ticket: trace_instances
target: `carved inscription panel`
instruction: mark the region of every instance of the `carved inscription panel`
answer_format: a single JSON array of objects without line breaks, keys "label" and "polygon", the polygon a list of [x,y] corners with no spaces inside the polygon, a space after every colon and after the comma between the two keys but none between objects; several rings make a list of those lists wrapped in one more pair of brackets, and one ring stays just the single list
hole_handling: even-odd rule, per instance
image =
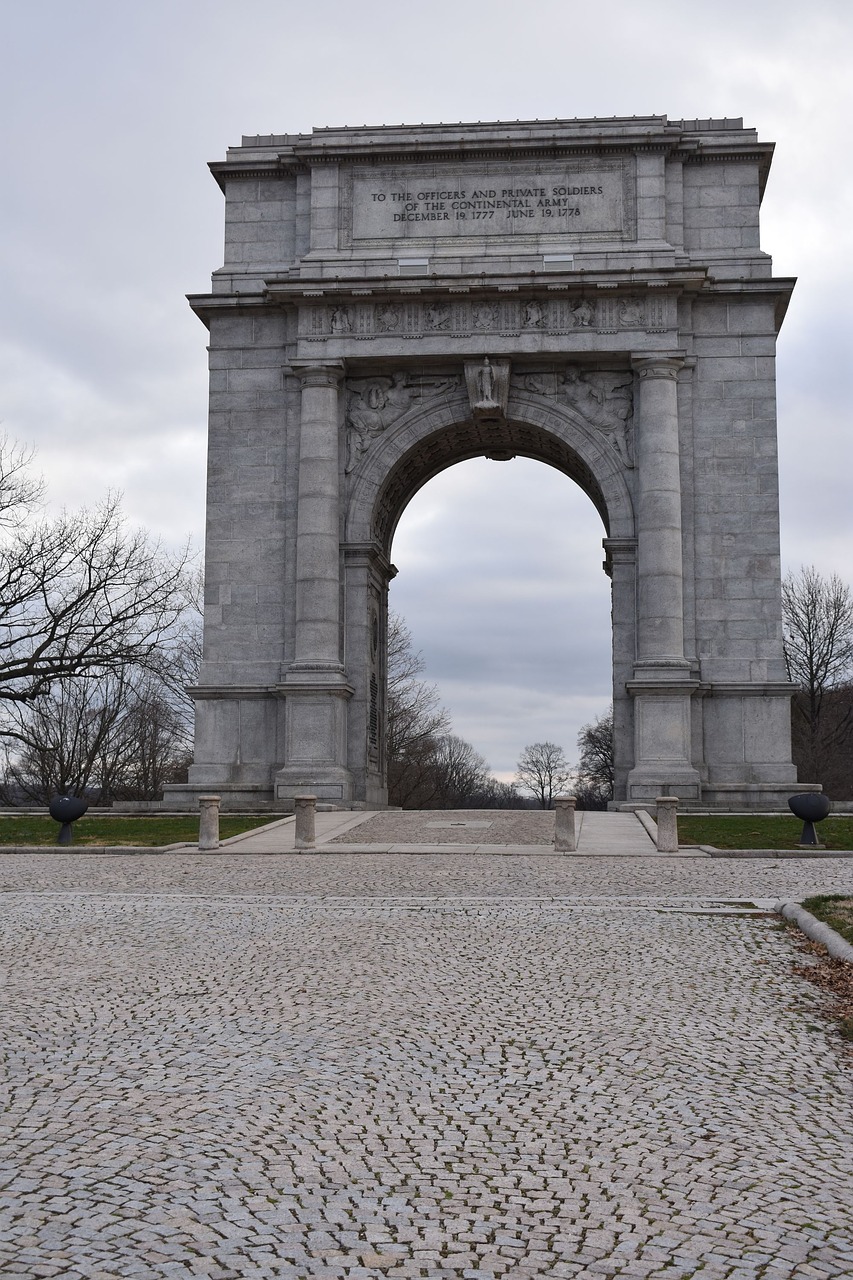
[{"label": "carved inscription panel", "polygon": [[629,161],[596,161],[574,168],[507,170],[494,165],[454,167],[423,166],[410,170],[373,169],[351,174],[344,200],[344,229],[353,244],[403,238],[510,236],[537,234],[568,235],[630,236],[634,218]]}]

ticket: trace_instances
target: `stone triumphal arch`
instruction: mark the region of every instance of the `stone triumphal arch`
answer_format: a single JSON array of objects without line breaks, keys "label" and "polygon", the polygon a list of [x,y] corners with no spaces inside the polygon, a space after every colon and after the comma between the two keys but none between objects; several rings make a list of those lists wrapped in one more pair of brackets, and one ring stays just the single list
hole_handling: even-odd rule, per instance
[{"label": "stone triumphal arch", "polygon": [[343,807],[385,803],[383,740],[386,614],[392,532],[412,494],[442,469],[466,458],[528,456],[552,465],[579,484],[602,515],[605,567],[612,580],[617,800],[643,803],[665,787],[688,803],[730,807],[775,805],[797,781],[790,755],[789,698],[781,646],[774,354],[793,280],[775,278],[759,243],[759,207],[773,151],[739,120],[670,121],[662,116],[508,124],[324,129],[305,135],[248,137],[211,168],[226,197],[225,265],[214,273],[212,292],[190,300],[210,332],[210,421],[204,665],[197,691],[196,752],[188,786],[169,789],[169,803],[187,803],[213,787],[227,804],[292,808],[294,795],[306,790]]}]

